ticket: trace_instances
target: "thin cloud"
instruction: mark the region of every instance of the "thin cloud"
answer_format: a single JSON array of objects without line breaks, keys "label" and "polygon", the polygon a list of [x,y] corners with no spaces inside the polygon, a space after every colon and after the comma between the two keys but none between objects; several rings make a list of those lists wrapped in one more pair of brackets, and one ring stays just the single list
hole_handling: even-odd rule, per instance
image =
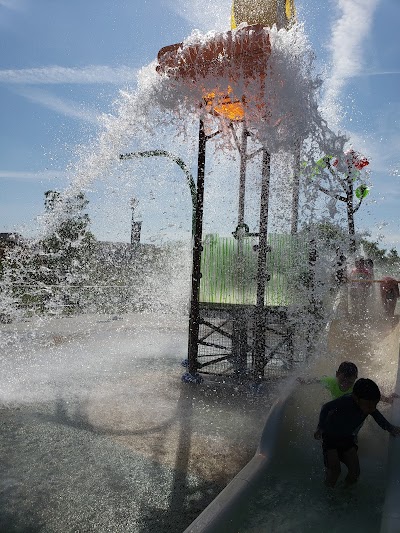
[{"label": "thin cloud", "polygon": [[24,181],[37,181],[46,180],[63,179],[67,177],[67,173],[65,171],[57,170],[47,170],[35,172],[29,171],[16,171],[0,170],[0,179],[8,179]]},{"label": "thin cloud", "polygon": [[24,2],[20,0],[0,0],[0,6],[1,8],[5,8],[10,10],[19,11],[23,9]]},{"label": "thin cloud", "polygon": [[378,76],[396,75],[400,75],[400,71],[362,71],[364,72],[359,72],[354,74],[354,76],[359,77]]},{"label": "thin cloud", "polygon": [[348,79],[352,78],[362,72],[363,62],[363,57],[362,44],[370,29],[374,13],[380,0],[337,0],[338,9],[340,10],[340,19],[336,19],[333,27],[329,47],[332,54],[332,67],[330,71],[330,75],[326,82],[324,100],[323,106],[331,120],[340,115],[338,112],[338,103],[340,94]]},{"label": "thin cloud", "polygon": [[137,70],[126,66],[115,67],[103,66],[89,66],[81,68],[70,68],[59,66],[55,66],[27,69],[18,69],[0,70],[0,83],[41,85],[42,84],[118,84],[130,83],[136,81],[137,75]]},{"label": "thin cloud", "polygon": [[98,124],[99,114],[97,111],[83,107],[79,104],[62,99],[46,91],[30,87],[28,88],[22,88],[17,91],[17,93],[31,101],[39,104],[60,114],[76,119],[96,124]]}]

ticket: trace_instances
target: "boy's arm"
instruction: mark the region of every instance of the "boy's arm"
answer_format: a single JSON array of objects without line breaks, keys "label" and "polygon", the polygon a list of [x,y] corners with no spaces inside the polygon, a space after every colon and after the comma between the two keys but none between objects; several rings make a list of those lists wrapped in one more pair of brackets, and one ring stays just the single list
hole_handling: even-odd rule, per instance
[{"label": "boy's arm", "polygon": [[396,436],[400,434],[400,428],[389,423],[387,419],[376,409],[371,415],[381,428],[389,432],[392,436]]},{"label": "boy's arm", "polygon": [[313,384],[318,383],[320,382],[320,378],[310,378],[306,379],[302,377],[297,377],[296,379],[299,383],[303,385],[306,384]]},{"label": "boy's arm", "polygon": [[392,404],[394,399],[400,397],[398,394],[394,393],[393,393],[388,396],[381,394],[381,400],[383,403],[387,403]]}]

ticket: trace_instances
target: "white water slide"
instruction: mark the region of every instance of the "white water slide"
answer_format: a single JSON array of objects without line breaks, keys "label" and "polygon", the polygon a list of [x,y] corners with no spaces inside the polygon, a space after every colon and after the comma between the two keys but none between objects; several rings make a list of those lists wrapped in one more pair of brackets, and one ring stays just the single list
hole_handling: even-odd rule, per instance
[{"label": "white water slide", "polygon": [[[331,399],[319,384],[296,386],[278,400],[269,415],[256,455],[185,532],[252,533],[352,533],[360,531],[364,533],[400,533],[400,438],[389,437],[369,416],[359,434],[359,451],[361,474],[358,484],[350,489],[344,488],[343,481],[346,470],[344,464],[340,480],[334,490],[326,488],[323,483],[324,469],[320,442],[312,439],[321,405]],[[359,369],[359,377],[369,377],[377,382],[384,393],[400,392],[400,371],[398,379],[399,343],[399,318],[388,319],[376,318],[364,323],[358,323],[348,318],[340,317],[331,323],[328,336],[328,353],[321,353],[308,372],[309,376],[333,375],[340,362],[346,360],[355,362]],[[380,403],[378,407],[391,423],[400,425],[400,398],[391,405]]]}]

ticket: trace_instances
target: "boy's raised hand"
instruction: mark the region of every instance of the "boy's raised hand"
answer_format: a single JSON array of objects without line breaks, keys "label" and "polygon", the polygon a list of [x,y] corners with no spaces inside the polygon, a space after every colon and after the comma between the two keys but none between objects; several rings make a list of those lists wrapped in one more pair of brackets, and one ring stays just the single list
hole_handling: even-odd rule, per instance
[{"label": "boy's raised hand", "polygon": [[399,436],[400,434],[400,427],[398,426],[394,426],[392,431],[390,431],[390,434],[394,437]]}]

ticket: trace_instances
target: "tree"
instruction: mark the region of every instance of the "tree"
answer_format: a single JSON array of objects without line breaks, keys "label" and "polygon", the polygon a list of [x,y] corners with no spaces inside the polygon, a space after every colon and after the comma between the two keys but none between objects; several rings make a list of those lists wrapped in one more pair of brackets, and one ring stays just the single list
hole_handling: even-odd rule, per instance
[{"label": "tree", "polygon": [[387,260],[390,265],[399,265],[400,263],[400,257],[396,249],[392,248],[388,253],[387,256]]},{"label": "tree", "polygon": [[362,239],[361,243],[363,247],[366,256],[371,259],[375,262],[384,263],[386,259],[386,249],[380,248],[378,242],[374,241],[369,241],[366,239]]},{"label": "tree", "polygon": [[2,301],[7,299],[7,308],[14,312],[18,309],[28,309],[46,312],[51,310],[57,312],[66,308],[71,309],[77,304],[80,297],[79,288],[90,280],[90,258],[95,239],[89,230],[90,219],[86,211],[88,202],[82,192],[63,201],[60,194],[56,191],[46,191],[45,196],[45,210],[50,222],[52,215],[61,212],[62,216],[54,216],[52,224],[48,224],[49,232],[43,239],[26,241],[21,245],[8,251],[4,258],[3,265],[4,270],[1,282]]},{"label": "tree", "polygon": [[323,221],[304,225],[299,232],[300,235],[305,235],[309,239],[315,238],[321,249],[321,245],[326,250],[332,252],[336,252],[339,248],[342,253],[347,248],[344,245],[347,241],[345,230],[339,225],[333,222]]},{"label": "tree", "polygon": [[311,170],[311,178],[318,178],[318,189],[331,198],[345,203],[347,212],[348,231],[350,238],[350,250],[353,254],[356,250],[355,229],[354,215],[361,206],[363,201],[369,193],[369,189],[363,179],[361,172],[363,168],[369,164],[369,160],[352,149],[344,153],[344,157],[342,162],[332,156],[327,155],[318,160],[315,167]]},{"label": "tree", "polygon": [[[45,194],[45,211],[49,215],[62,209],[62,219],[55,218],[55,224],[50,234],[37,243],[35,257],[37,275],[35,281],[45,287],[48,295],[48,305],[70,305],[75,299],[73,294],[77,295],[76,288],[85,283],[89,278],[89,261],[95,238],[89,230],[90,219],[85,210],[89,202],[82,191],[76,195],[63,200],[58,191],[49,190]],[[72,290],[71,285],[75,286]]]},{"label": "tree", "polygon": [[[383,248],[379,248],[379,245],[377,241],[371,242],[363,238],[362,243],[366,256],[374,260],[378,264],[383,267],[396,267],[397,270],[400,266],[400,257],[396,249],[393,248],[388,251]],[[391,268],[388,269],[391,270]]]}]

